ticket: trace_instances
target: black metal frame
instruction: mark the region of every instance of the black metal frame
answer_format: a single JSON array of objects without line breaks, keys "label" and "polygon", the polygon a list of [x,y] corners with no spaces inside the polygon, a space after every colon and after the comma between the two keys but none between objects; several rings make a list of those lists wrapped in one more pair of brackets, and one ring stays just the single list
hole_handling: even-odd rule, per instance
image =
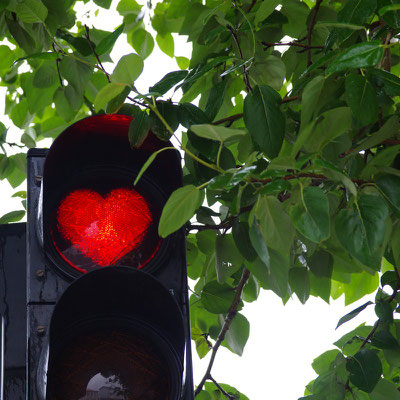
[{"label": "black metal frame", "polygon": [[[54,266],[54,260],[45,251],[42,221],[43,221],[43,199],[47,196],[45,187],[46,181],[45,165],[48,150],[32,149],[28,153],[28,186],[27,203],[28,209],[26,279],[27,284],[26,309],[27,322],[26,341],[27,345],[26,362],[26,400],[45,400],[46,383],[44,381],[51,339],[49,335],[52,317],[56,304],[71,283],[71,278],[61,274],[59,268]],[[154,278],[161,281],[178,306],[182,317],[185,341],[183,369],[185,368],[182,379],[183,385],[179,400],[194,400],[191,351],[189,310],[186,265],[185,233],[182,229],[171,236],[176,240],[168,240],[168,250],[163,258],[163,268],[147,268]],[[161,167],[165,168],[168,163],[172,163],[171,168],[173,173],[180,170],[180,160],[175,151],[174,156],[161,159],[158,164],[153,166],[154,173]],[[179,184],[179,178],[174,177],[170,183],[169,193]],[[63,138],[59,138],[55,141],[61,146]],[[53,178],[49,189],[57,183]],[[68,157],[75,157],[68,149]],[[10,397],[3,400],[18,400]],[[51,163],[57,158],[53,155]],[[147,173],[151,174],[151,168]]]}]

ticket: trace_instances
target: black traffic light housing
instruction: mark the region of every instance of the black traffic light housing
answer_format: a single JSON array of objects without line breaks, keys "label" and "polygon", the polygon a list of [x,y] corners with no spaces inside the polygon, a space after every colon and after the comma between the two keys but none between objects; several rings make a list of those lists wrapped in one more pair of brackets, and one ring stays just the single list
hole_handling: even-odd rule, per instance
[{"label": "black traffic light housing", "polygon": [[[121,115],[99,115],[79,121],[65,130],[54,142],[49,150],[31,149],[28,153],[27,289],[27,400],[64,400],[84,398],[86,390],[115,390],[122,399],[193,400],[193,390],[184,231],[180,230],[164,239],[158,238],[157,227],[162,208],[170,194],[182,184],[181,162],[178,151],[168,150],[160,152],[135,187],[133,182],[145,162],[152,153],[170,145],[150,134],[140,148],[130,149],[128,131],[132,118]],[[108,215],[105,226],[95,208]],[[115,242],[122,228],[123,243]],[[124,207],[122,220],[114,217]]]}]

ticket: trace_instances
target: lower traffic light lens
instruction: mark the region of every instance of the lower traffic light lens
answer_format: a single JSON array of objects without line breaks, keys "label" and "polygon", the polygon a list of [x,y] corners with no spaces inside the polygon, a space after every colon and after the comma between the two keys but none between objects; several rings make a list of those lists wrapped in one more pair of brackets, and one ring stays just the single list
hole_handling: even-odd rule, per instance
[{"label": "lower traffic light lens", "polygon": [[104,331],[82,335],[69,344],[57,358],[48,377],[48,394],[47,399],[68,400],[105,399],[132,400],[170,400],[171,382],[168,365],[160,351],[146,338],[121,330],[112,329]]}]

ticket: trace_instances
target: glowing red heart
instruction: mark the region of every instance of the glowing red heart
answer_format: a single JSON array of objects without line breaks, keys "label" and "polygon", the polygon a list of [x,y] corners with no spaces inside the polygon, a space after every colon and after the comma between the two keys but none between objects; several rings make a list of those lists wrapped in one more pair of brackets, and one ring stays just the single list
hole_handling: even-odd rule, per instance
[{"label": "glowing red heart", "polygon": [[57,212],[57,224],[60,234],[85,256],[91,258],[93,262],[101,266],[113,265],[122,257],[133,250],[139,247],[152,221],[152,216],[146,200],[133,189],[122,188],[113,190],[104,197],[92,190],[86,189],[80,189],[73,192],[63,199]]}]

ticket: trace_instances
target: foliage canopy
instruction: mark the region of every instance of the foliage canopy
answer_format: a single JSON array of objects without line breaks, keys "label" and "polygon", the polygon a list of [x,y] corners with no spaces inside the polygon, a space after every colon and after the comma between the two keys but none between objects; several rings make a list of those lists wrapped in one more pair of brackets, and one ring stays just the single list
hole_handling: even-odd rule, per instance
[{"label": "foliage canopy", "polygon": [[[185,157],[184,172],[185,186],[170,196],[162,215],[158,233],[164,237],[185,225],[187,230],[188,274],[196,282],[191,299],[192,336],[199,356],[215,355],[221,344],[240,356],[248,339],[249,323],[240,311],[244,302],[255,301],[261,289],[274,291],[285,303],[295,294],[303,304],[312,295],[328,301],[344,294],[347,305],[374,291],[377,321],[373,327],[361,325],[334,344],[338,348],[324,353],[312,363],[318,377],[306,387],[304,398],[316,400],[371,399],[400,399],[400,322],[395,318],[400,302],[400,123],[400,45],[400,2],[396,0],[232,0],[166,0],[146,7],[133,0],[119,0],[116,7],[124,22],[111,33],[77,22],[73,8],[76,0],[0,0],[0,36],[5,40],[0,47],[0,84],[6,88],[5,111],[15,126],[23,130],[20,144],[7,142],[7,128],[0,124],[0,177],[16,187],[25,180],[25,150],[44,138],[54,138],[71,123],[93,113],[124,113],[134,117],[129,133],[132,147],[141,144],[150,130],[164,141],[183,130],[179,143]],[[174,57],[180,69],[160,78],[144,93],[138,93],[134,83],[143,71],[143,60],[151,54],[156,43],[167,56]],[[208,370],[196,390],[196,399],[248,399],[232,387],[217,383],[211,378],[212,358]],[[109,54],[120,35],[126,34],[133,51],[114,63],[112,73],[107,72],[102,63],[111,62]],[[185,35],[194,47],[190,59],[175,56],[174,35]],[[1,223],[14,222],[25,214],[21,210],[3,215]],[[337,325],[347,322],[370,305],[370,301],[342,318]],[[110,8],[111,0],[94,0],[94,7]],[[7,146],[21,146],[21,153],[7,155]],[[171,94],[180,88],[180,101],[170,101]],[[149,16],[153,30],[143,22]]]}]

